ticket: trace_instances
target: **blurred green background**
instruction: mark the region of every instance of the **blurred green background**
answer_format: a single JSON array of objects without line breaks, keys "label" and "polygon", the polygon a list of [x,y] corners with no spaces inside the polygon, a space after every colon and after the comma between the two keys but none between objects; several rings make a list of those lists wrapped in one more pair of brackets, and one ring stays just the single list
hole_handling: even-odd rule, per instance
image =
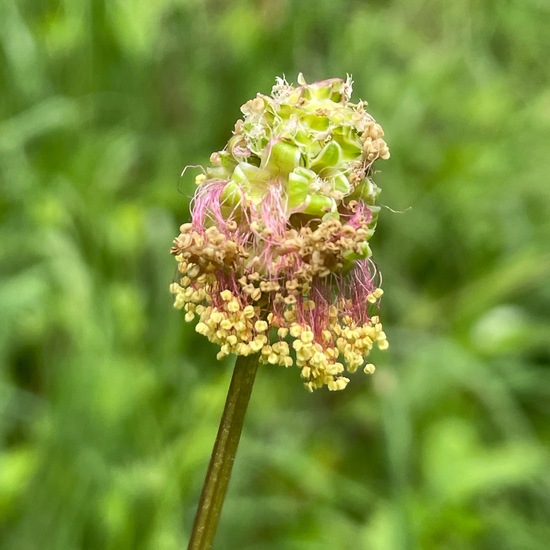
[{"label": "blurred green background", "polygon": [[216,545],[218,550],[460,550],[464,549],[545,550],[550,542],[550,382],[550,91],[548,73],[550,4],[542,0],[374,1],[208,0],[1,0],[0,5],[0,364],[0,545],[9,550],[177,550],[185,547],[231,373],[231,362],[217,364],[214,349],[174,312],[168,288],[176,268],[168,250],[181,222],[187,221],[194,174],[178,177],[184,165],[203,163],[226,142],[242,104],[260,91],[268,94],[277,74],[295,82],[299,70],[311,81],[353,73],[355,100],[364,99],[385,130],[392,154],[377,177],[385,209],[371,247],[384,277],[383,319],[392,348],[373,357],[379,368],[373,377],[355,375],[346,392],[307,394],[296,369],[260,368]]}]

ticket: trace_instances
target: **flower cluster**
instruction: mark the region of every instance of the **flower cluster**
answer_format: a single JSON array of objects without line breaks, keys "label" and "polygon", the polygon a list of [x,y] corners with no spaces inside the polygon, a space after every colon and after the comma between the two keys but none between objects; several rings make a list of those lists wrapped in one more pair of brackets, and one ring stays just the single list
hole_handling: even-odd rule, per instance
[{"label": "flower cluster", "polygon": [[[211,155],[211,166],[196,178],[197,189],[192,206],[192,223],[183,224],[171,250],[178,263],[178,277],[171,287],[177,309],[184,309],[187,322],[199,317],[196,330],[220,347],[218,359],[230,354],[247,355],[259,352],[261,363],[298,367],[309,391],[326,385],[331,390],[342,390],[349,381],[343,374],[363,366],[371,348],[387,349],[388,343],[376,312],[382,292],[368,242],[374,232],[379,208],[375,203],[379,190],[372,179],[374,161],[390,157],[381,126],[365,111],[365,102],[350,103],[352,80],[332,79],[307,85],[300,74],[296,88],[279,78],[270,96],[260,94],[242,106],[243,119],[237,122],[232,136],[224,149]],[[375,367],[368,362],[363,370],[371,374]]]}]

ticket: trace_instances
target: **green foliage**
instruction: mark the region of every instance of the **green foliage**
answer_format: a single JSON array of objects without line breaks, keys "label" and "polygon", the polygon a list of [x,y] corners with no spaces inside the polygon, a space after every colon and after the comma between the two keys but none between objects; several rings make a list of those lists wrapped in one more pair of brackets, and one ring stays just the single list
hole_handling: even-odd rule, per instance
[{"label": "green foliage", "polygon": [[229,380],[231,363],[216,364],[214,351],[172,308],[168,287],[176,266],[168,251],[193,191],[193,174],[177,177],[186,164],[206,163],[209,153],[224,144],[245,100],[269,90],[277,74],[293,80],[301,70],[308,81],[354,74],[354,98],[369,99],[371,112],[385,128],[392,156],[376,179],[382,188],[381,202],[399,213],[383,209],[372,247],[384,277],[383,315],[391,349],[376,356],[378,371],[372,378],[357,377],[346,392],[309,394],[301,388],[297,371],[265,367],[259,373],[217,542],[219,550],[309,550],[363,548],[371,550],[545,549],[550,539],[548,365],[550,354],[550,189],[549,185],[550,105],[547,76],[549,6],[538,0],[436,2],[419,0],[378,2],[297,1],[101,0],[5,0],[0,3],[0,264],[0,542],[8,550],[144,549],[171,550],[185,546]]}]

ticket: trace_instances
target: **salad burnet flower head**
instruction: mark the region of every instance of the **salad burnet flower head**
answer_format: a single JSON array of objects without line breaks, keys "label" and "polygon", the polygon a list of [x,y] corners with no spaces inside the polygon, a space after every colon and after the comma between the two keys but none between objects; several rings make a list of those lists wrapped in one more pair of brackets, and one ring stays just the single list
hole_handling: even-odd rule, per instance
[{"label": "salad burnet flower head", "polygon": [[387,349],[388,343],[377,312],[383,291],[369,245],[380,207],[375,204],[380,189],[373,183],[374,163],[390,156],[382,128],[365,109],[366,102],[351,103],[352,81],[338,78],[307,84],[300,73],[297,87],[278,77],[270,96],[259,94],[241,107],[242,115],[224,149],[211,155],[210,165],[196,179],[197,188],[192,205],[190,223],[183,224],[171,250],[178,263],[178,275],[171,288],[176,308],[184,310],[186,322],[198,319],[195,330],[219,346],[218,360],[230,354],[242,355],[259,354],[261,364],[297,366],[309,391],[326,385],[330,391],[344,389],[350,380],[344,374],[361,368],[371,374],[375,367],[365,361],[372,348]]}]

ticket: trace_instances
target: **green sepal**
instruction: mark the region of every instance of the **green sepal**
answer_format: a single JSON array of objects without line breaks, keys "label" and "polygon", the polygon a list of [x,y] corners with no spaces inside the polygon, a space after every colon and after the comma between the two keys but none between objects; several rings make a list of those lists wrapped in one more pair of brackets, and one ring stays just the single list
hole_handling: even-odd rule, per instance
[{"label": "green sepal", "polygon": [[236,166],[234,171],[232,175],[232,180],[238,183],[248,183],[251,181],[258,179],[266,179],[265,175],[265,171],[256,166],[250,164],[246,162],[241,162]]},{"label": "green sepal", "polygon": [[342,93],[339,91],[333,91],[330,95],[330,96],[331,101],[338,103],[340,103],[342,100]]},{"label": "green sepal", "polygon": [[372,214],[371,220],[368,224],[367,227],[370,229],[374,231],[375,228],[377,223],[379,213],[381,209],[381,207],[376,205],[368,205],[368,207]]},{"label": "green sepal", "polygon": [[311,186],[316,176],[315,172],[302,167],[299,167],[289,174],[287,187],[288,203],[288,207],[292,209],[300,207],[306,200],[308,195],[311,191]]},{"label": "green sepal", "polygon": [[221,166],[229,170],[230,172],[236,166],[237,162],[234,158],[230,153],[226,151],[223,151],[219,153],[221,162]]},{"label": "green sepal", "polygon": [[220,202],[222,206],[226,206],[231,208],[235,208],[240,204],[242,200],[243,190],[239,184],[234,181],[229,181],[225,186],[220,196]]},{"label": "green sepal", "polygon": [[350,192],[351,186],[347,177],[343,173],[339,173],[333,177],[334,189],[341,192],[346,195]]},{"label": "green sepal", "polygon": [[373,205],[376,199],[380,193],[380,190],[369,177],[364,178],[362,182],[358,184],[354,191],[350,194],[349,199],[354,200],[358,200],[363,202],[369,205]]},{"label": "green sepal", "polygon": [[324,195],[318,194],[313,194],[308,197],[307,205],[302,212],[305,214],[321,217],[327,213],[336,210],[336,205],[335,200],[331,198]]},{"label": "green sepal", "polygon": [[[297,144],[301,151],[304,159],[309,159],[313,158],[318,155],[322,148],[318,141],[313,139],[311,135],[307,132],[302,129],[294,133],[292,137],[293,142]],[[305,165],[309,164],[309,161],[306,160]]]},{"label": "green sepal", "polygon": [[211,166],[206,169],[206,173],[209,179],[213,179],[228,180],[232,172],[225,167],[221,166]]},{"label": "green sepal", "polygon": [[329,117],[323,115],[311,114],[312,115],[307,115],[303,118],[303,122],[308,125],[311,130],[318,131],[326,131],[330,125],[330,121]]},{"label": "green sepal", "polygon": [[299,166],[301,158],[301,154],[298,147],[286,141],[281,140],[272,144],[271,147],[268,146],[262,167],[274,174],[287,174]]},{"label": "green sepal", "polygon": [[350,261],[355,261],[368,258],[372,255],[370,247],[367,241],[362,241],[364,242],[358,243],[358,250],[354,251],[348,250],[343,253],[343,259]]},{"label": "green sepal", "polygon": [[347,161],[358,159],[362,153],[362,147],[359,141],[356,131],[350,126],[341,126],[343,127],[336,128],[333,134],[333,138],[340,146],[342,150],[343,159]]},{"label": "green sepal", "polygon": [[310,85],[308,88],[309,91],[311,91],[311,97],[317,100],[331,99],[332,91],[332,85],[324,85],[320,86],[316,85]]},{"label": "green sepal", "polygon": [[292,105],[285,104],[281,104],[277,110],[277,115],[282,118],[285,119],[289,119],[292,114],[296,113],[296,107]]},{"label": "green sepal", "polygon": [[259,204],[265,195],[266,187],[266,183],[269,177],[269,173],[260,168],[245,162],[241,162],[236,167],[233,173],[232,178],[233,181],[241,185],[245,192],[246,197],[254,204]]},{"label": "green sepal", "polygon": [[330,141],[320,152],[312,162],[310,168],[318,172],[328,167],[335,167],[340,164],[342,156],[342,151],[340,146],[334,141]]}]

